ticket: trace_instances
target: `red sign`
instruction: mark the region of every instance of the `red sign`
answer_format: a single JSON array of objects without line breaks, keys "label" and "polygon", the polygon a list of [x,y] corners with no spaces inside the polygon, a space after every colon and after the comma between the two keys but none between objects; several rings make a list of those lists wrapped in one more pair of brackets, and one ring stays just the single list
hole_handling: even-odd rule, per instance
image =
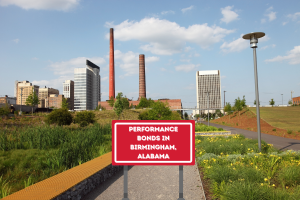
[{"label": "red sign", "polygon": [[195,120],[112,120],[112,165],[195,165]]}]

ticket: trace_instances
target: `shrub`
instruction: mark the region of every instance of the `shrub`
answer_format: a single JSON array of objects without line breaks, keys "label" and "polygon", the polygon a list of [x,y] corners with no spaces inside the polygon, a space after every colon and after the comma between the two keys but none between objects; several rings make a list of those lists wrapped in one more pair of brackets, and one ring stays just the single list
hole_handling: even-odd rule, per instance
[{"label": "shrub", "polygon": [[47,117],[45,122],[48,124],[58,124],[59,126],[66,125],[70,125],[72,122],[73,117],[72,116],[70,112],[66,109],[60,108],[61,109],[56,109],[51,112]]},{"label": "shrub", "polygon": [[276,131],[276,129],[272,129],[272,131]]},{"label": "shrub", "polygon": [[298,130],[298,133],[300,133],[300,130]]},{"label": "shrub", "polygon": [[[76,123],[80,124],[80,126],[89,124],[90,123],[94,123],[95,121],[95,113],[91,111],[83,111],[76,113],[76,115],[74,119],[74,123]],[[82,122],[87,122],[85,123]]]},{"label": "shrub", "polygon": [[288,134],[292,134],[292,130],[288,130],[287,132]]}]

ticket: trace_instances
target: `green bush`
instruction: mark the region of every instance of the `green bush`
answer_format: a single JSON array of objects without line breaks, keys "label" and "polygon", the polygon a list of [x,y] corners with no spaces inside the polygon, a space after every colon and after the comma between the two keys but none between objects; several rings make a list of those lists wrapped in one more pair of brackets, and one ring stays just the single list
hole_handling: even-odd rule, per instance
[{"label": "green bush", "polygon": [[288,130],[287,132],[288,134],[292,134],[292,130]]},{"label": "green bush", "polygon": [[152,106],[152,109],[147,110],[140,113],[138,118],[141,120],[181,120],[181,115],[177,112],[176,111],[172,112],[168,106],[168,105],[160,101],[156,101],[158,102],[154,102]]},{"label": "green bush", "polygon": [[276,129],[272,129],[272,131],[276,131]]},{"label": "green bush", "polygon": [[73,118],[70,112],[66,109],[60,108],[61,109],[56,109],[51,112],[47,117],[45,122],[48,124],[58,124],[59,126],[66,125],[70,125],[72,122]]},{"label": "green bush", "polygon": [[94,123],[95,121],[95,113],[91,111],[83,111],[76,113],[76,115],[74,119],[74,123],[77,123],[81,125],[79,126],[85,126],[90,123]]}]

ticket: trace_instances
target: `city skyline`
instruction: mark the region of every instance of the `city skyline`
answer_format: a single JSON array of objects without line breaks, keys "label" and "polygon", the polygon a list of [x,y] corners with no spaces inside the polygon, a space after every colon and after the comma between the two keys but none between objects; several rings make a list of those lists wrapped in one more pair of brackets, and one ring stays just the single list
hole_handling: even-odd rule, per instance
[{"label": "city skyline", "polygon": [[195,107],[197,103],[196,96],[195,72],[219,69],[221,74],[221,101],[222,107],[224,100],[223,91],[226,90],[226,102],[233,103],[236,98],[245,96],[248,105],[253,105],[255,95],[253,61],[252,50],[248,41],[242,39],[242,35],[251,32],[261,31],[266,33],[265,37],[259,39],[257,48],[259,93],[261,105],[268,105],[272,97],[277,105],[282,103],[282,95],[284,105],[291,99],[291,90],[293,97],[300,96],[300,81],[298,77],[300,73],[300,45],[298,37],[300,29],[300,2],[295,0],[287,4],[281,1],[269,1],[254,4],[250,2],[228,1],[205,2],[187,1],[164,1],[158,6],[150,2],[126,2],[118,1],[110,2],[61,0],[57,3],[50,1],[23,1],[24,3],[0,0],[0,26],[2,33],[0,40],[0,68],[7,73],[1,76],[0,83],[7,86],[0,89],[0,95],[14,96],[14,80],[22,81],[27,80],[41,87],[45,86],[57,89],[61,95],[64,80],[74,80],[74,69],[84,67],[86,58],[100,67],[102,101],[108,100],[109,29],[114,27],[115,77],[115,93],[121,92],[129,98],[137,99],[139,94],[139,54],[145,54],[147,98],[158,99],[162,98],[181,99],[184,108]]}]

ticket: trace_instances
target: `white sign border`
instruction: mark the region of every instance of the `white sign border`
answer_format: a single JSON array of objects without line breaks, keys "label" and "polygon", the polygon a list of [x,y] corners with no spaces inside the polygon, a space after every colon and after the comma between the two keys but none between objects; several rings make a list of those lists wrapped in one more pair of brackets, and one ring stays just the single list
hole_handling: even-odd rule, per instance
[{"label": "white sign border", "polygon": [[[117,163],[137,163],[141,164],[146,163],[144,164],[153,163],[170,163],[168,164],[176,163],[176,164],[180,163],[184,164],[185,163],[192,163],[193,161],[193,152],[192,146],[193,148],[192,142],[195,142],[191,140],[193,135],[192,123],[190,122],[179,123],[177,122],[164,122],[160,123],[146,122],[142,123],[130,122],[118,122],[114,124],[114,160],[115,158],[114,162]],[[117,125],[125,125],[123,124],[128,125],[172,125],[176,124],[181,125],[190,125],[190,160],[188,161],[117,161],[117,148],[116,150],[117,145],[116,142],[117,138],[116,134],[117,130]]]}]

